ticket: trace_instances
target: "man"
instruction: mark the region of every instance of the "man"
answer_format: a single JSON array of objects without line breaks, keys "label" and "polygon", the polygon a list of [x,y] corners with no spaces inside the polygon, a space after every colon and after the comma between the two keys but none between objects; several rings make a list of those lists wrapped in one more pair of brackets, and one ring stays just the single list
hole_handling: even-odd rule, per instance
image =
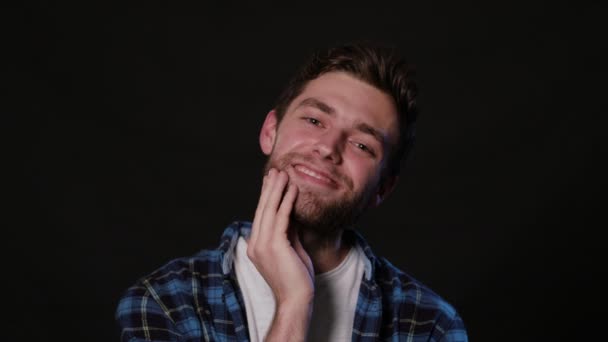
[{"label": "man", "polygon": [[414,123],[416,118],[415,89],[407,64],[389,50],[362,45],[349,45],[315,54],[282,93],[275,108],[267,114],[260,133],[259,142],[263,153],[269,156],[257,209],[252,223],[236,222],[227,228],[218,249],[200,252],[192,257],[174,260],[141,280],[127,291],[119,303],[116,315],[121,328],[121,341],[348,341],[402,340],[407,341],[467,341],[467,336],[462,321],[454,309],[436,294],[383,259],[376,257],[361,235],[350,229],[364,210],[378,206],[396,186],[400,163],[413,141]]}]

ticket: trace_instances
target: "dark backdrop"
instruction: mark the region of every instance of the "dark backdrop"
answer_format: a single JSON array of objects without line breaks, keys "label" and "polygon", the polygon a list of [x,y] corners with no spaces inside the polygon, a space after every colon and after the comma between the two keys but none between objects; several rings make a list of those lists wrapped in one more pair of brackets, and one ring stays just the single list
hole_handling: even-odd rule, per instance
[{"label": "dark backdrop", "polygon": [[119,296],[131,283],[171,259],[215,246],[223,228],[233,220],[253,218],[264,160],[257,143],[258,129],[290,75],[313,49],[351,40],[369,39],[398,45],[416,67],[421,91],[418,143],[402,174],[400,185],[384,206],[364,217],[359,227],[374,249],[445,297],[463,316],[472,341],[584,340],[597,332],[596,322],[603,312],[597,288],[601,242],[595,233],[606,227],[598,210],[603,203],[600,142],[605,128],[595,99],[604,97],[598,76],[602,39],[600,6],[549,2],[502,3],[446,1],[403,1],[356,5],[349,2],[316,4],[310,2],[213,6],[204,2],[189,7],[149,2],[140,5],[42,2],[25,7],[2,10],[4,56],[10,57],[3,78],[3,116],[5,135],[8,204],[5,219],[5,289],[8,340],[118,341],[113,315]]}]

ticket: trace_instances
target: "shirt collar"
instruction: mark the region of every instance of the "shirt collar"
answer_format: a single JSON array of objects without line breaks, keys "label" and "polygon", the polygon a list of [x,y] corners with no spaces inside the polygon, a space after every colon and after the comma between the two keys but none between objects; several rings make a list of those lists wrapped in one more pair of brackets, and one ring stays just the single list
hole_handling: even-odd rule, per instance
[{"label": "shirt collar", "polygon": [[[243,221],[235,221],[226,228],[222,235],[218,249],[221,254],[222,266],[222,271],[225,276],[230,275],[233,266],[234,256],[238,239],[241,236],[247,238],[251,232],[251,223]],[[365,269],[364,267],[365,278],[369,281],[372,279],[375,272],[376,257],[362,235],[353,229],[349,229],[344,232],[348,235],[347,237],[355,241],[355,245],[364,255]]]}]

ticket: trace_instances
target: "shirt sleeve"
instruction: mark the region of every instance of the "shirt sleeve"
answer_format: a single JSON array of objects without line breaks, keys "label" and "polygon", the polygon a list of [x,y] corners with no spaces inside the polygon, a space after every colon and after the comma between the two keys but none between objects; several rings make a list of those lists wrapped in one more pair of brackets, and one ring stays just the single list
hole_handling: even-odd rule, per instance
[{"label": "shirt sleeve", "polygon": [[182,336],[179,332],[174,321],[170,316],[167,309],[160,302],[156,300],[152,290],[143,285],[135,285],[127,290],[119,302],[116,312],[116,319],[120,329],[120,341],[125,342],[154,341],[183,341]]}]

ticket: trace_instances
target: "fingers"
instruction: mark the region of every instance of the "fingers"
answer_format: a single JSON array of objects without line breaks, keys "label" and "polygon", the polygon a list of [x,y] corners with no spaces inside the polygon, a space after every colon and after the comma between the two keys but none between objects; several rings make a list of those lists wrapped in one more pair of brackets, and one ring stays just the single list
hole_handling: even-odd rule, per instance
[{"label": "fingers", "polygon": [[285,235],[289,224],[290,215],[296,198],[298,193],[298,187],[289,183],[287,191],[284,196],[277,213],[276,218],[275,231],[276,233]]},{"label": "fingers", "polygon": [[263,218],[273,217],[276,213],[282,198],[285,187],[287,183],[288,179],[287,172],[279,171],[274,178],[271,178],[271,182],[269,192],[264,207]]},{"label": "fingers", "polygon": [[282,199],[284,191],[288,181],[288,177],[286,173],[287,172],[279,171],[274,174],[269,176],[270,181],[267,190],[268,194],[264,205],[259,228],[259,233],[258,240],[265,245],[273,236],[273,232],[276,228],[276,221],[277,211]]},{"label": "fingers", "polygon": [[252,225],[252,229],[249,241],[250,244],[255,244],[256,241],[259,234],[259,227],[264,207],[265,207],[266,200],[268,196],[268,192],[267,190],[269,186],[270,180],[269,181],[270,176],[274,173],[274,169],[270,169],[268,174],[264,175],[263,180],[260,196],[256,210],[254,219]]},{"label": "fingers", "polygon": [[297,187],[293,186],[285,191],[288,181],[288,177],[287,172],[274,169],[269,170],[268,174],[264,178],[260,197],[252,226],[252,230],[249,243],[254,245],[258,243],[265,245],[276,231],[284,234],[289,224],[289,217],[293,203],[297,194]]},{"label": "fingers", "polygon": [[268,190],[271,186],[273,178],[274,169],[270,169],[268,173],[264,175],[263,179],[262,188],[260,193],[260,197],[257,205],[254,219],[252,224],[252,228],[251,235],[249,241],[249,245],[251,246],[255,245],[260,233],[260,224],[262,220],[262,217],[267,200],[269,191]]}]

